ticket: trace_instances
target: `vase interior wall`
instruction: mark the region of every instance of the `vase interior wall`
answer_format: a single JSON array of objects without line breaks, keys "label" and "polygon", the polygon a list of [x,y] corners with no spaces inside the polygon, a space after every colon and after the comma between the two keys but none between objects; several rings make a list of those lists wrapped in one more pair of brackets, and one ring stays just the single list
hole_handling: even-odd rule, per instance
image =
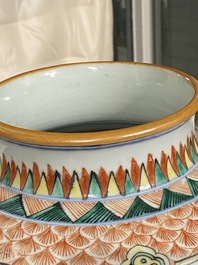
[{"label": "vase interior wall", "polygon": [[27,75],[22,75],[14,79],[14,82],[8,81],[3,83],[0,88],[0,121],[19,127],[36,130],[50,130],[54,128],[60,128],[80,124],[97,124],[96,130],[105,130],[112,127],[105,127],[104,124],[108,124],[113,123],[115,128],[129,127],[134,125],[151,122],[172,114],[183,108],[190,102],[193,97],[194,93],[191,82],[186,78],[176,73],[166,69],[155,67],[147,67],[139,65],[109,64],[100,64],[94,63],[88,66],[79,65],[74,67],[58,67],[46,69],[45,71],[37,71]]}]

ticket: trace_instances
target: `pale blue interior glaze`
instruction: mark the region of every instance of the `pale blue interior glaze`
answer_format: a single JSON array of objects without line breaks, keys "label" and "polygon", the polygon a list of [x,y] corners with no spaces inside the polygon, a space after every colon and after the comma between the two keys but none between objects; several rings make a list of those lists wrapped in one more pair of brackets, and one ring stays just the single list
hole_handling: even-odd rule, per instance
[{"label": "pale blue interior glaze", "polygon": [[163,118],[178,111],[187,105],[192,99],[194,94],[194,90],[190,81],[177,73],[166,69],[154,66],[150,67],[142,65],[105,63],[101,64],[93,63],[88,64],[84,64],[56,67],[33,72],[26,75],[21,75],[13,80],[2,83],[0,87],[0,121],[19,127],[36,130],[43,130],[68,124],[74,124],[83,122],[118,121],[127,121],[136,123],[145,123]]}]

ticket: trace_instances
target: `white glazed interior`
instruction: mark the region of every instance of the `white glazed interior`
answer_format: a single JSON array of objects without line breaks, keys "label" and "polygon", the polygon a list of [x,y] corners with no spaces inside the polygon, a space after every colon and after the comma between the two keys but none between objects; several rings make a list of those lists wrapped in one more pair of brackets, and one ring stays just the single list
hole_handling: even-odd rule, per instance
[{"label": "white glazed interior", "polygon": [[117,121],[125,121],[141,123],[145,123],[163,118],[176,112],[186,106],[192,99],[194,94],[194,90],[189,79],[167,69],[154,66],[139,65],[133,64],[117,64],[105,63],[101,64],[93,63],[88,64],[84,64],[56,67],[33,72],[26,75],[22,75],[11,81],[4,82],[0,88],[0,121],[19,127],[36,130],[43,130],[68,124],[69,125],[84,122]]}]

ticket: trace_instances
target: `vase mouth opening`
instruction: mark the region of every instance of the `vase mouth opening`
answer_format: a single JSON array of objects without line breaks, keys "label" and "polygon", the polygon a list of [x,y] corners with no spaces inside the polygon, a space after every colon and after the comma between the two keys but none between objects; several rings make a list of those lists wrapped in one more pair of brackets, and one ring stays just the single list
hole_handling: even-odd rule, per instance
[{"label": "vase mouth opening", "polygon": [[22,74],[1,82],[0,87],[0,137],[15,141],[29,144],[59,146],[85,146],[107,144],[127,141],[155,134],[169,129],[179,125],[192,117],[198,109],[198,81],[191,76],[178,70],[153,64],[125,62],[90,62],[88,63],[75,63],[44,68]]}]

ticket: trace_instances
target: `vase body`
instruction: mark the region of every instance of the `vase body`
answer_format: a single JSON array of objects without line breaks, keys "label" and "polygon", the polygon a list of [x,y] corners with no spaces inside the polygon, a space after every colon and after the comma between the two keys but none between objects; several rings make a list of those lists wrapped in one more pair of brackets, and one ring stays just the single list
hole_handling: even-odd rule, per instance
[{"label": "vase body", "polygon": [[[41,145],[39,135],[35,142],[11,137],[2,133],[0,141],[0,246],[0,262],[14,265],[21,264],[36,265],[43,264],[100,265],[111,264],[128,265],[155,264],[159,265],[184,264],[196,264],[198,260],[198,197],[198,144],[195,127],[195,117],[191,113],[187,118],[162,130],[158,130],[151,133],[142,127],[146,134],[135,137],[107,142],[103,140],[93,144],[86,143],[56,144],[48,144],[48,139]],[[192,94],[191,90],[184,93],[188,101]],[[109,107],[105,110],[112,115],[115,110]],[[35,118],[30,118],[29,124],[33,127]],[[118,129],[117,137],[123,133],[123,129]],[[155,117],[155,109],[148,114]],[[44,70],[44,74],[49,76],[49,70]],[[163,117],[164,106],[160,111]],[[183,104],[184,113],[187,104]],[[6,120],[12,120],[8,114]],[[143,112],[137,117],[143,117]],[[92,69],[97,66],[91,64]],[[169,125],[169,118],[165,120]],[[124,132],[127,136],[128,128]]]}]

